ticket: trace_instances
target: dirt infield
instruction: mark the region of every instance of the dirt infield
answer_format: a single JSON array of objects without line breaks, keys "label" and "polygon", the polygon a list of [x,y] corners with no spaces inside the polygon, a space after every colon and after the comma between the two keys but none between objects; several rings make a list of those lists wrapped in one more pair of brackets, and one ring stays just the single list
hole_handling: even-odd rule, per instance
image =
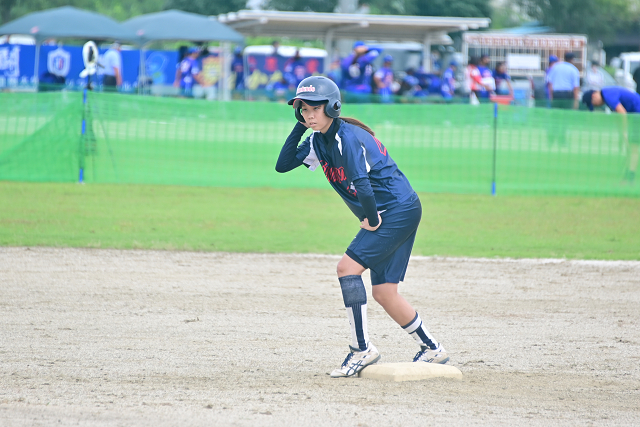
[{"label": "dirt infield", "polygon": [[[640,262],[413,258],[400,292],[416,307],[432,333],[441,340],[464,377],[461,381],[439,379],[430,381],[390,383],[364,379],[332,379],[326,374],[342,362],[349,343],[348,327],[335,270],[338,256],[238,254],[33,248],[0,248],[0,426],[78,425],[83,426],[292,426],[545,425],[640,425]],[[371,339],[382,353],[382,363],[410,361],[418,346],[370,298],[369,321]]]}]

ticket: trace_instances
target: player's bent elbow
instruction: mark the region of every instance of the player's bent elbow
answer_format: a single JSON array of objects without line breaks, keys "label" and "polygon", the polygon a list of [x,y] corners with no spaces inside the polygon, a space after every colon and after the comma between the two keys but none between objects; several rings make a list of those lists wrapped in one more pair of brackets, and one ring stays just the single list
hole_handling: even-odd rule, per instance
[{"label": "player's bent elbow", "polygon": [[291,170],[291,169],[283,165],[276,164],[275,170],[279,173],[285,173]]}]

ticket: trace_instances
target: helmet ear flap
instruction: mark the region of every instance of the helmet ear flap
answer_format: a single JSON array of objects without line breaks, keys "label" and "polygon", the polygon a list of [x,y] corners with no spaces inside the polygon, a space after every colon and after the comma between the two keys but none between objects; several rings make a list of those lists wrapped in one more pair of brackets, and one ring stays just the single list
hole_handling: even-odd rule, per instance
[{"label": "helmet ear flap", "polygon": [[341,101],[337,100],[332,104],[328,102],[325,107],[325,111],[328,117],[335,118],[339,117],[341,108]]},{"label": "helmet ear flap", "polygon": [[302,115],[301,114],[301,101],[297,100],[295,100],[293,106],[294,104],[294,112],[296,119],[300,122],[305,123],[305,121]]}]

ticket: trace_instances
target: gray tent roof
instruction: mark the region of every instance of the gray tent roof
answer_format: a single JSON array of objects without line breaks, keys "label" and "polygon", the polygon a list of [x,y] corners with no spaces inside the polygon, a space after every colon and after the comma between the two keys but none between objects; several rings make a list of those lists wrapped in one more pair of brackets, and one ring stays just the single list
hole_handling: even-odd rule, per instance
[{"label": "gray tent roof", "polygon": [[223,41],[239,43],[244,43],[244,37],[239,33],[224,24],[202,15],[175,10],[169,10],[161,12],[142,15],[132,18],[122,23],[124,27],[134,32],[143,43],[156,40],[218,41]]},{"label": "gray tent roof", "polygon": [[423,41],[430,38],[434,42],[440,41],[441,36],[453,31],[463,31],[488,27],[491,20],[486,18],[437,17],[330,13],[268,11],[260,10],[239,10],[241,11],[219,15],[217,19],[246,36],[292,37],[310,39],[321,38],[390,41]]},{"label": "gray tent roof", "polygon": [[39,41],[50,38],[110,39],[135,40],[135,34],[116,21],[106,16],[97,13],[75,8],[70,6],[65,6],[27,14],[0,27],[0,34],[21,34],[32,35]]}]

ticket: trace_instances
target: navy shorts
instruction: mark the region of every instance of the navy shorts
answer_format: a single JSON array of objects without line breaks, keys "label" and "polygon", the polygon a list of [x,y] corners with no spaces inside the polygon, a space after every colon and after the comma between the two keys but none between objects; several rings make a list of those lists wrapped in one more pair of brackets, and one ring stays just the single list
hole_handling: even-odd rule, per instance
[{"label": "navy shorts", "polygon": [[364,267],[370,269],[372,285],[387,283],[398,283],[404,280],[405,275],[422,212],[422,208],[418,195],[414,193],[411,197],[398,206],[381,213],[382,223],[376,231],[360,230],[347,249],[345,254]]}]

